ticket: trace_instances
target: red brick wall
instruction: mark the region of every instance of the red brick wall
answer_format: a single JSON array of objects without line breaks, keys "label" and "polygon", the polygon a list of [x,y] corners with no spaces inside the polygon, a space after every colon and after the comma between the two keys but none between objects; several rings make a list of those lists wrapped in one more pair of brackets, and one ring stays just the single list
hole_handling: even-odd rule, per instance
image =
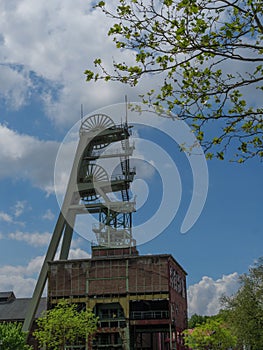
[{"label": "red brick wall", "polygon": [[187,326],[187,306],[186,283],[186,278],[185,273],[171,258],[168,265],[169,271],[169,280],[170,292],[171,314],[171,318],[175,323],[177,331],[184,330]]},{"label": "red brick wall", "polygon": [[[150,255],[148,256],[141,256],[104,258],[95,258],[87,260],[75,260],[70,261],[54,262],[50,265],[49,274],[49,297],[58,297],[94,295],[113,295],[130,293],[130,294],[153,293],[166,293],[170,292],[170,297],[174,307],[172,317],[176,317],[176,311],[179,307],[181,311],[186,311],[187,305],[186,296],[185,273],[169,255]],[[184,322],[180,319],[180,326]]]},{"label": "red brick wall", "polygon": [[75,260],[77,261],[59,262],[54,263],[50,266],[49,270],[48,293],[50,297],[56,297],[79,296],[85,296],[86,290],[86,282],[87,272],[89,269],[90,261],[79,261]]}]

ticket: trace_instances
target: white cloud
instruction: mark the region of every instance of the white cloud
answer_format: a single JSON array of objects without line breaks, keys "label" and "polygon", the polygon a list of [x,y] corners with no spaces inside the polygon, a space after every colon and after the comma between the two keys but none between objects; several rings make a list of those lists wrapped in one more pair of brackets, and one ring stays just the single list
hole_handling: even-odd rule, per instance
[{"label": "white cloud", "polygon": [[33,287],[37,281],[33,278],[26,278],[22,276],[16,275],[14,276],[9,274],[1,273],[0,275],[0,279],[1,291],[14,291],[16,296],[21,298],[25,297],[29,297],[32,295],[33,289],[32,285]]},{"label": "white cloud", "polygon": [[24,272],[25,275],[27,276],[31,276],[35,274],[38,274],[43,264],[44,260],[44,256],[38,256],[29,261],[28,265],[26,265]]},{"label": "white cloud", "polygon": [[19,221],[15,221],[13,216],[5,212],[2,212],[1,210],[0,215],[0,223],[1,221],[9,224],[13,224],[21,226],[24,226],[24,222]]},{"label": "white cloud", "polygon": [[8,238],[13,240],[26,242],[28,244],[37,247],[43,246],[47,246],[48,242],[50,241],[51,235],[51,234],[47,232],[41,233],[37,232],[33,233],[30,233],[18,231],[16,232],[10,233],[8,234]]},{"label": "white cloud", "polygon": [[47,210],[42,217],[43,219],[52,221],[53,220],[55,216],[51,210],[49,209],[47,209]]},{"label": "white cloud", "polygon": [[201,281],[189,287],[188,292],[188,302],[189,314],[190,316],[195,313],[201,315],[212,315],[217,314],[221,306],[220,303],[220,297],[223,295],[229,296],[236,292],[239,286],[238,276],[239,276],[237,272],[227,275],[223,275],[221,279],[214,280],[210,277],[204,276]]},{"label": "white cloud", "polygon": [[[59,144],[53,141],[42,141],[34,137],[23,134],[20,134],[4,125],[0,125],[0,159],[1,165],[0,174],[0,178],[8,177],[15,179],[23,179],[31,181],[33,185],[42,189],[50,193],[53,191],[53,176],[55,160],[56,155]],[[20,204],[20,210],[21,208],[21,202]]]},{"label": "white cloud", "polygon": [[15,217],[18,217],[22,215],[27,206],[27,202],[25,201],[17,201],[14,207],[14,213]]},{"label": "white cloud", "polygon": [[[130,100],[136,100],[138,95],[149,90],[154,86],[157,90],[161,83],[160,76],[148,76],[135,88],[112,82],[85,83],[84,71],[88,68],[92,68],[94,59],[101,56],[106,67],[111,72],[113,60],[134,64],[132,51],[116,49],[112,39],[107,34],[113,20],[106,16],[99,10],[93,8],[94,2],[79,0],[50,1],[40,0],[25,0],[15,1],[7,0],[0,3],[1,18],[0,29],[0,62],[2,62],[0,78],[0,93],[7,103],[18,108],[27,102],[35,91],[42,101],[49,118],[61,125],[70,125],[77,120],[80,114],[80,103],[84,104],[85,110],[92,111],[96,108],[124,100],[124,95],[128,94]],[[108,8],[113,7],[116,1],[112,1],[107,4]],[[227,71],[233,70],[232,66],[228,64]],[[244,71],[246,67],[243,66],[239,68]],[[249,97],[254,97],[252,92]],[[235,70],[240,71],[234,66]]]},{"label": "white cloud", "polygon": [[75,248],[77,249],[70,249],[69,255],[69,259],[87,259],[91,257],[91,255],[85,251],[79,248]]},{"label": "white cloud", "polygon": [[[7,102],[18,108],[27,102],[31,95],[36,92],[43,102],[48,116],[57,123],[63,125],[69,125],[80,116],[80,104],[84,102],[84,107],[90,111],[98,107],[122,100],[127,90],[130,92],[130,96],[134,94],[133,90],[114,83],[86,83],[84,71],[91,66],[94,59],[103,53],[104,60],[110,67],[114,56],[119,55],[123,59],[130,61],[131,54],[127,52],[121,52],[115,51],[115,46],[107,34],[111,21],[99,10],[92,8],[94,2],[79,0],[66,0],[62,2],[58,0],[47,2],[43,0],[36,1],[32,0],[23,0],[11,2],[3,1],[0,5],[1,17],[0,30],[2,34],[0,42],[0,61],[2,65],[3,76],[0,80],[0,92]],[[41,78],[42,82],[36,80],[36,77]],[[38,84],[42,84],[41,92]],[[56,89],[56,93],[54,97],[54,89]]]},{"label": "white cloud", "polygon": [[[23,213],[26,206],[26,201],[17,201],[15,205],[11,208],[13,215],[10,215],[10,214],[6,212],[0,211],[0,221],[10,224],[15,225],[22,227],[26,224],[25,223],[21,221],[17,221],[16,218],[20,216]],[[0,236],[0,240],[4,238],[3,234],[1,234]],[[0,142],[1,144],[1,140]],[[1,150],[0,152],[1,154]]]},{"label": "white cloud", "polygon": [[0,66],[0,97],[2,97],[12,109],[16,110],[20,108],[24,105],[29,93],[31,87],[31,83],[27,72],[24,68],[20,72],[15,68],[8,66]]},{"label": "white cloud", "polygon": [[10,290],[14,291],[16,296],[21,298],[22,297],[29,297],[32,295],[34,286],[36,282],[36,275],[40,270],[44,260],[44,256],[38,256],[30,261],[27,265],[24,266],[20,265],[16,266],[11,265],[7,265],[0,267],[0,279],[1,291],[10,291]]},{"label": "white cloud", "polygon": [[0,212],[0,221],[3,221],[8,223],[12,223],[13,221],[12,217],[8,214],[4,212]]},{"label": "white cloud", "polygon": [[[157,167],[153,160],[149,160],[148,162],[147,158],[146,160],[147,154],[143,153],[140,155],[136,152],[135,156],[134,154],[134,160],[132,157],[131,163],[136,169],[136,173],[139,174],[140,178],[143,179],[149,179],[153,178],[154,175]],[[149,159],[151,159],[150,156]]]}]

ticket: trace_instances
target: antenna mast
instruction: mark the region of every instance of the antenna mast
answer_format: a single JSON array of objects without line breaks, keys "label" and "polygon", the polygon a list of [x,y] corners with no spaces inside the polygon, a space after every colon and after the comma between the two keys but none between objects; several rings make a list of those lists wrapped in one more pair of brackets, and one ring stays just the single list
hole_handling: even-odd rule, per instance
[{"label": "antenna mast", "polygon": [[126,109],[125,122],[126,126],[128,123],[128,108],[127,95],[125,95],[125,105]]}]

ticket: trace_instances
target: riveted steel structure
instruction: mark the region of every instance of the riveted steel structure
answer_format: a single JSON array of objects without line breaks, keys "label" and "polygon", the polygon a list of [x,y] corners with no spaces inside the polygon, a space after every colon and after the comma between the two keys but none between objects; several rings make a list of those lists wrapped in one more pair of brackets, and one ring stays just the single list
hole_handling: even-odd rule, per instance
[{"label": "riveted steel structure", "polygon": [[[130,187],[135,175],[135,169],[131,167],[130,161],[134,148],[130,141],[131,129],[127,123],[116,125],[110,117],[103,114],[96,114],[85,119],[81,124],[79,141],[64,201],[40,275],[24,325],[25,330],[29,329],[46,281],[48,281],[48,307],[52,307],[62,299],[67,299],[79,305],[79,308],[90,307],[99,318],[98,331],[92,341],[75,344],[73,349],[87,349],[147,350],[184,350],[182,332],[187,326],[186,272],[172,256],[167,254],[140,256],[132,232],[132,216],[135,209],[135,203],[131,196]],[[93,229],[98,244],[92,246],[92,255],[90,259],[69,260],[68,257],[72,236],[77,215],[91,214],[97,218],[97,223],[86,230]],[[59,260],[54,261],[54,257],[61,239],[62,245]],[[105,165],[109,163],[115,164],[116,159],[118,165],[110,169]],[[112,144],[118,148],[112,149]]]},{"label": "riveted steel structure", "polygon": [[[106,247],[130,247],[135,246],[135,241],[132,236],[132,214],[135,209],[135,203],[130,200],[129,188],[135,174],[135,170],[130,168],[129,158],[133,151],[133,146],[129,144],[130,128],[127,123],[116,125],[110,117],[104,114],[95,114],[87,118],[80,124],[79,141],[70,175],[67,189],[59,216],[53,234],[34,292],[23,327],[26,332],[30,329],[41,296],[47,280],[48,262],[53,261],[60,242],[63,241],[60,253],[60,260],[68,259],[69,251],[77,214],[98,215],[98,225],[93,227],[99,245]],[[113,174],[109,175],[103,167],[97,163],[98,160],[119,158],[120,174]],[[105,149],[114,143],[119,143],[119,150],[105,152]],[[122,200],[110,200],[109,193],[119,192]]]}]

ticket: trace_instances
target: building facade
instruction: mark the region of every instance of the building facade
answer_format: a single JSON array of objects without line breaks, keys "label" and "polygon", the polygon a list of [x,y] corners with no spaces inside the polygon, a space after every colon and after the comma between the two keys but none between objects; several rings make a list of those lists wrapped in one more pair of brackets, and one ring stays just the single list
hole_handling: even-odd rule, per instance
[{"label": "building facade", "polygon": [[184,349],[182,336],[182,332],[187,326],[186,272],[170,254],[140,256],[135,247],[125,248],[114,248],[92,247],[92,258],[81,260],[62,260],[50,262],[48,272],[48,304],[50,308],[62,299],[68,299],[82,307],[89,307],[99,318],[99,325],[97,333],[90,346],[92,349],[155,350],[170,350],[175,349],[180,350]]}]

